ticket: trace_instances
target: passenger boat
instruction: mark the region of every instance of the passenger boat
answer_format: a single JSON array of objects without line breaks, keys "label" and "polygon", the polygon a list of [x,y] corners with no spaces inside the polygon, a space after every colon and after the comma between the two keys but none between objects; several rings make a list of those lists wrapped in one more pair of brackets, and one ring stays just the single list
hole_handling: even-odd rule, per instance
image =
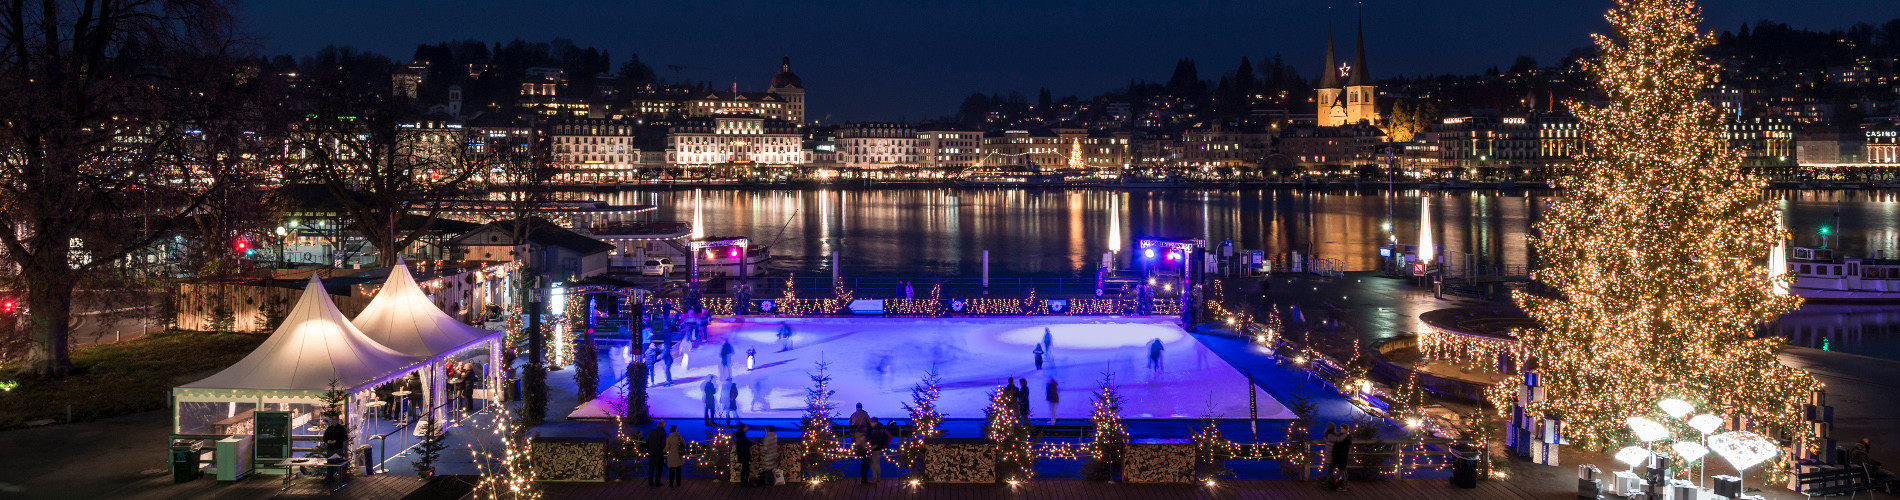
[{"label": "passenger boat", "polygon": [[1068,178],[1060,173],[1044,170],[1032,164],[1030,167],[1022,169],[979,172],[972,173],[957,181],[958,185],[965,187],[1065,187],[1071,185]]},{"label": "passenger boat", "polygon": [[1796,275],[1796,279],[1789,291],[1812,302],[1821,303],[1900,303],[1900,259],[1847,258],[1838,255],[1836,250],[1827,248],[1793,247],[1787,264],[1788,270]]}]

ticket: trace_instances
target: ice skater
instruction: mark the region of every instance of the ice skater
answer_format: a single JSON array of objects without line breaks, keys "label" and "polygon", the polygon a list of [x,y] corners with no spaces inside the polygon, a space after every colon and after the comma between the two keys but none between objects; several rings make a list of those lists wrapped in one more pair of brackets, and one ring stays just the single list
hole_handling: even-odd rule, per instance
[{"label": "ice skater", "polygon": [[1044,356],[1045,352],[1042,344],[1038,344],[1033,351],[1035,364],[1037,370],[1042,370],[1044,365]]},{"label": "ice skater", "polygon": [[1154,338],[1149,344],[1149,350],[1147,368],[1158,371],[1162,369],[1162,354],[1164,348],[1159,338]]},{"label": "ice skater", "polygon": [[758,412],[771,410],[769,400],[766,396],[768,392],[764,384],[764,378],[755,378],[754,384],[752,384],[748,407],[748,411]]},{"label": "ice skater", "polygon": [[1052,334],[1049,328],[1045,327],[1042,342],[1042,346],[1047,349],[1052,350],[1053,346],[1053,341]]},{"label": "ice skater", "polygon": [[1050,416],[1049,421],[1051,425],[1055,424],[1056,418],[1056,409],[1059,399],[1059,392],[1057,380],[1050,378],[1046,384],[1045,391],[1045,396],[1049,409]]},{"label": "ice skater", "polygon": [[669,342],[665,351],[661,354],[664,367],[665,385],[669,386],[673,384],[673,377],[672,373],[673,363],[673,358],[671,350],[671,345]]},{"label": "ice skater", "polygon": [[736,382],[729,380],[726,385],[725,404],[727,424],[729,424],[736,420],[738,416],[738,387]]},{"label": "ice skater", "polygon": [[756,347],[748,347],[746,354],[746,367],[748,371],[754,370],[756,366],[755,362],[756,358]]},{"label": "ice skater", "polygon": [[709,425],[715,425],[717,397],[717,388],[713,380],[709,378],[702,385],[702,391],[704,406],[704,424]]},{"label": "ice skater", "polygon": [[731,359],[735,351],[729,340],[724,342],[720,350],[720,372],[722,377],[728,380],[732,379]]},{"label": "ice skater", "polygon": [[781,327],[778,331],[777,336],[781,342],[781,353],[793,349],[793,330],[788,323],[782,323]]}]

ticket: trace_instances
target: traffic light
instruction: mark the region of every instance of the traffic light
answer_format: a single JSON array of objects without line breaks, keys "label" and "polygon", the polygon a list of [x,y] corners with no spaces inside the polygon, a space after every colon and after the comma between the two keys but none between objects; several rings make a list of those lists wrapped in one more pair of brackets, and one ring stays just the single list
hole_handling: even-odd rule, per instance
[{"label": "traffic light", "polygon": [[15,299],[9,298],[0,303],[0,314],[11,315],[15,313],[16,309],[16,303]]},{"label": "traffic light", "polygon": [[248,241],[240,239],[235,242],[234,247],[237,252],[247,257],[254,255],[254,250],[250,245]]}]

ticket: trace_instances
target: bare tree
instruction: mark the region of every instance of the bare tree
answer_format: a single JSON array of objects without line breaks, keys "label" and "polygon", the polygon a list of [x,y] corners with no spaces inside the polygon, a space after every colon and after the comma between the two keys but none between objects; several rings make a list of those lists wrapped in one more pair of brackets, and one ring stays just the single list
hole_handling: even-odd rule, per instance
[{"label": "bare tree", "polygon": [[[378,65],[361,61],[365,56],[340,53],[333,55],[344,64],[311,64],[324,69],[311,76],[313,90],[308,99],[310,109],[292,140],[301,157],[292,177],[326,185],[340,205],[340,218],[348,219],[387,264],[427,232],[448,200],[461,196],[473,181],[489,169],[495,157],[481,153],[462,126],[428,116],[414,100],[388,92],[387,84],[375,85],[373,75],[380,74],[387,83],[387,70],[364,69]],[[421,224],[406,224],[403,220],[416,211],[424,218]],[[335,67],[353,74],[325,74]],[[372,74],[369,83],[360,72]]]},{"label": "bare tree", "polygon": [[160,237],[172,235],[193,216],[206,212],[206,200],[241,182],[252,161],[206,162],[223,156],[217,149],[235,143],[222,136],[244,127],[228,125],[247,118],[240,108],[254,103],[240,95],[255,90],[257,80],[229,53],[236,45],[226,4],[217,0],[76,0],[40,2],[13,0],[0,5],[0,124],[0,229],[6,260],[20,272],[32,341],[24,372],[30,376],[63,377],[71,371],[69,352],[74,291],[92,279],[141,264]]}]

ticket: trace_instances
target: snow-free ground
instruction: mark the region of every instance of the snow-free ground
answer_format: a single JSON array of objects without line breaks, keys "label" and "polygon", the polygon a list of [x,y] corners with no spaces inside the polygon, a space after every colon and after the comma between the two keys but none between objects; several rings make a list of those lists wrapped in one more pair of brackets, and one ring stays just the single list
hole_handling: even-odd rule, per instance
[{"label": "snow-free ground", "polygon": [[[837,417],[846,416],[858,402],[875,418],[900,418],[908,415],[902,405],[911,401],[911,387],[933,370],[941,378],[939,408],[948,419],[983,418],[988,394],[1006,379],[1027,378],[1032,396],[1031,419],[1087,419],[1093,394],[1105,374],[1111,374],[1124,399],[1124,418],[1184,419],[1249,417],[1249,391],[1256,391],[1259,419],[1288,419],[1294,416],[1269,394],[1252,387],[1246,377],[1181,328],[1174,317],[1092,317],[1036,316],[992,318],[748,318],[716,320],[710,327],[709,341],[675,347],[671,385],[667,384],[664,364],[656,366],[649,398],[650,413],[659,418],[701,418],[704,412],[702,383],[721,377],[719,353],[726,341],[734,347],[731,372],[738,385],[739,417],[789,419],[802,415],[811,378],[821,360],[828,363]],[[580,405],[570,418],[611,418],[624,400],[627,381],[623,378],[596,400]],[[1052,339],[1042,370],[1035,369],[1033,351],[1047,329]],[[1148,367],[1148,344],[1158,338],[1164,347],[1160,368]],[[777,332],[788,323],[793,333],[791,350],[783,350]],[[1053,379],[1059,385],[1057,402],[1046,399],[1046,384]],[[746,370],[746,349],[758,350],[754,369]],[[725,383],[719,379],[717,396],[723,408]]]}]

